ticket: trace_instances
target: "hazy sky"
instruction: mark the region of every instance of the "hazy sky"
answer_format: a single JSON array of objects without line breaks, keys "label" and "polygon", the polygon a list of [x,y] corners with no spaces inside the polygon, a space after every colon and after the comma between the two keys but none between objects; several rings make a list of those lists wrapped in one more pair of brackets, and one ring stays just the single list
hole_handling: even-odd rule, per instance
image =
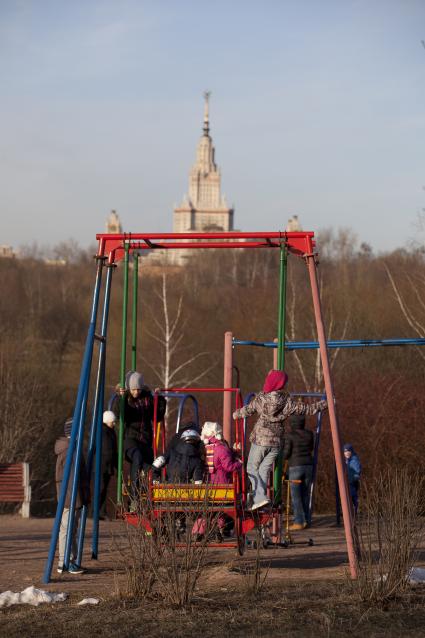
[{"label": "hazy sky", "polygon": [[298,214],[306,230],[335,226],[349,227],[378,251],[405,245],[415,234],[415,221],[425,202],[425,80],[425,0],[209,0],[72,0],[0,0],[0,148],[1,244],[54,243],[72,237],[86,247],[103,230],[109,209],[116,208],[127,231],[166,231],[172,229],[172,209],[187,190],[188,175],[202,127],[202,90],[211,89],[211,132],[223,178],[222,185],[229,202],[235,205],[235,226],[247,231],[284,229],[289,215]]}]

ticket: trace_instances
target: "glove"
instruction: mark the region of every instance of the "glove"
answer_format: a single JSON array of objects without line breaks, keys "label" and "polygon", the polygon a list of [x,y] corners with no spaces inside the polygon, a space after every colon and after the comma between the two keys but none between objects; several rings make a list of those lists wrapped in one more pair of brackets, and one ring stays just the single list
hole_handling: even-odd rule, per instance
[{"label": "glove", "polygon": [[162,456],[159,456],[153,461],[152,466],[157,469],[158,469],[162,468],[165,464],[165,457],[161,455]]}]

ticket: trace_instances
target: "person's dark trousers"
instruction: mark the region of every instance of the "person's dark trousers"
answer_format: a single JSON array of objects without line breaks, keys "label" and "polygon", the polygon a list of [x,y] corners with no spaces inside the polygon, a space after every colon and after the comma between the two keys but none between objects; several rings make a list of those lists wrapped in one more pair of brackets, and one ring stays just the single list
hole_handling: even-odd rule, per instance
[{"label": "person's dark trousers", "polygon": [[349,484],[349,488],[355,514],[357,514],[358,508],[358,499],[359,481],[354,481]]},{"label": "person's dark trousers", "polygon": [[100,516],[105,517],[107,513],[106,510],[107,510],[106,501],[107,496],[108,488],[111,478],[111,474],[105,471],[102,475],[102,481],[101,486],[100,499],[99,512]]},{"label": "person's dark trousers", "polygon": [[131,486],[131,495],[132,499],[137,500],[140,492],[140,482],[139,475],[142,470],[148,471],[151,467],[154,459],[153,451],[151,447],[147,446],[140,446],[128,449],[126,452],[127,459],[131,462],[130,476]]},{"label": "person's dark trousers", "polygon": [[294,515],[294,523],[304,525],[308,520],[310,487],[312,479],[313,469],[313,465],[305,465],[301,466],[290,467],[288,472],[290,481],[300,481],[300,483],[290,482],[291,495]]}]

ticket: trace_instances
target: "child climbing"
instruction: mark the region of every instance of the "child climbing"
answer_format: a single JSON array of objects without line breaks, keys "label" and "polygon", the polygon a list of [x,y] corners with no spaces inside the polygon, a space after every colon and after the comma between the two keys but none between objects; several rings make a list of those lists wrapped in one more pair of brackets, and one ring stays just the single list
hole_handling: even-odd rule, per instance
[{"label": "child climbing", "polygon": [[357,514],[358,506],[358,494],[360,482],[360,478],[362,469],[360,460],[352,445],[347,443],[343,447],[344,455],[347,469],[349,488],[352,501],[354,508],[355,514]]},{"label": "child climbing", "polygon": [[[143,374],[137,372],[127,373],[126,388],[120,388],[120,394],[125,396],[124,407],[124,423],[125,427],[124,440],[124,450],[126,459],[131,463],[130,477],[131,481],[131,494],[133,501],[137,500],[139,489],[139,476],[141,471],[150,469],[153,459],[153,433],[154,397],[149,387],[144,384]],[[157,407],[157,420],[161,421],[164,417],[166,409],[166,400],[159,395]],[[117,395],[112,404],[111,409],[119,418],[120,408],[120,395]]]},{"label": "child climbing", "polygon": [[306,415],[312,415],[327,408],[327,400],[316,401],[310,404],[293,400],[284,389],[288,380],[288,376],[284,371],[271,370],[266,377],[262,391],[255,395],[249,404],[237,410],[233,414],[234,419],[247,417],[257,412],[258,418],[250,437],[251,445],[247,465],[247,473],[251,483],[253,498],[251,509],[255,510],[269,504],[270,500],[267,495],[267,486],[269,474],[282,446],[284,430],[284,422],[291,414]]}]

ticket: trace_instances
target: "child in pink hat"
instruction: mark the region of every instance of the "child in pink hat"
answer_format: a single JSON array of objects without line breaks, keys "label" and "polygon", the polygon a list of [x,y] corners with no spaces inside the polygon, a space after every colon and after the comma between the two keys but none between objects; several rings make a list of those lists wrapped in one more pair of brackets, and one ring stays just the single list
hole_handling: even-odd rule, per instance
[{"label": "child in pink hat", "polygon": [[233,419],[249,417],[257,412],[258,417],[250,438],[251,445],[247,465],[247,473],[251,483],[253,499],[251,510],[256,510],[269,504],[270,500],[267,495],[268,476],[270,472],[282,446],[284,430],[284,422],[291,414],[306,415],[313,415],[327,408],[327,400],[321,400],[309,404],[293,400],[290,395],[285,389],[289,378],[285,371],[272,370],[267,374],[262,391],[255,395],[249,404],[233,412]]}]

